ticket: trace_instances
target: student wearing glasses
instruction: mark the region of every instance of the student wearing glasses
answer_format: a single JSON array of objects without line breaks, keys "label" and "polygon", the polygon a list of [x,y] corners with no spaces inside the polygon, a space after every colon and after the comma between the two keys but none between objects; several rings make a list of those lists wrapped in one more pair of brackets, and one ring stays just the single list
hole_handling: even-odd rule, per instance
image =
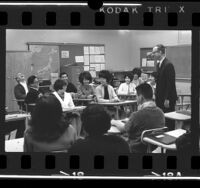
[{"label": "student wearing glasses", "polygon": [[37,99],[42,96],[42,93],[39,92],[39,82],[38,78],[34,75],[33,75],[29,77],[27,81],[28,86],[29,88],[29,92],[28,92],[26,97],[25,99],[25,103],[29,104],[33,104],[36,103]]}]

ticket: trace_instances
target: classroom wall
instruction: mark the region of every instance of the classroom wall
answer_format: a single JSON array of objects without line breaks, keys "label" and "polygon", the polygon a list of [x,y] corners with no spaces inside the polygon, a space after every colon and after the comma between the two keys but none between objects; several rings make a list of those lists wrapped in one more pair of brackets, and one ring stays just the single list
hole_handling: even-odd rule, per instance
[{"label": "classroom wall", "polygon": [[191,31],[151,31],[153,30],[145,31],[138,30],[136,31],[131,32],[131,42],[132,46],[131,46],[133,54],[132,52],[131,60],[133,65],[141,67],[140,66],[140,48],[152,47],[158,44],[162,44],[166,46],[180,45],[187,44],[191,44]]},{"label": "classroom wall", "polygon": [[123,71],[130,67],[131,59],[131,51],[132,53],[131,46],[130,37],[131,33],[127,32],[127,33],[120,32],[115,30],[86,30],[7,30],[6,35],[6,50],[15,50],[13,51],[27,50],[26,42],[47,42],[64,43],[68,43],[101,44],[105,44],[105,50],[106,68],[110,70]]}]

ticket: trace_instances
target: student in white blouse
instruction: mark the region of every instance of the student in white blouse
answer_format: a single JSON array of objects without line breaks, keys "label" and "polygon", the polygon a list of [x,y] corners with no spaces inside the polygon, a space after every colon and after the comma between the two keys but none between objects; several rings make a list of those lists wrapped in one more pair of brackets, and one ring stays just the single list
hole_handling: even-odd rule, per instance
[{"label": "student in white blouse", "polygon": [[119,86],[118,90],[117,94],[118,92],[118,95],[123,95],[136,94],[136,92],[135,87],[136,87],[134,83],[132,83],[133,78],[133,74],[128,72],[129,73],[126,73],[124,77],[125,81],[125,83],[123,83]]},{"label": "student in white blouse", "polygon": [[[55,92],[53,92],[53,95],[60,101],[62,108],[63,109],[67,108],[71,108],[75,107],[75,106],[72,99],[71,94],[66,92],[67,84],[64,80],[59,79],[57,80],[56,80],[54,84],[54,88]],[[81,125],[80,114],[76,112],[73,113],[69,114],[71,113],[66,114],[66,117],[65,117],[73,126],[76,130],[77,134],[77,137],[79,137],[81,132]]]},{"label": "student in white blouse", "polygon": [[115,102],[119,101],[119,99],[116,94],[113,87],[108,83],[111,81],[111,76],[110,72],[106,70],[103,70],[99,72],[99,80],[101,84],[100,85],[96,87],[96,93],[97,101],[100,102]]},{"label": "student in white blouse", "polygon": [[60,102],[63,109],[67,108],[71,108],[75,107],[72,99],[71,94],[66,92],[67,85],[66,82],[60,79],[59,79],[57,80],[56,80],[54,84],[54,89],[56,91],[52,93],[55,95],[55,96]]}]

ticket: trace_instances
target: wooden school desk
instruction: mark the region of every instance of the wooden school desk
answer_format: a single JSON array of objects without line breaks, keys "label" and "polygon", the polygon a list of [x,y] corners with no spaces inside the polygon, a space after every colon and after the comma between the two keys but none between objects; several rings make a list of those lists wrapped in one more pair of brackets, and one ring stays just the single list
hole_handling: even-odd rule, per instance
[{"label": "wooden school desk", "polygon": [[134,106],[133,110],[135,110],[137,107],[137,100],[129,100],[125,101],[113,102],[99,102],[97,103],[106,107],[113,106],[111,107],[115,107],[116,111],[116,119],[117,119],[121,118],[119,116],[119,110],[121,106]]},{"label": "wooden school desk", "polygon": [[19,139],[14,139],[5,141],[5,152],[23,152],[24,138],[17,138]]},{"label": "wooden school desk", "polygon": [[[176,150],[176,146],[175,142],[171,144],[167,144],[157,141],[159,140],[153,139],[154,138],[148,136],[147,134],[146,136],[141,139],[148,144],[148,149],[152,143],[152,145],[155,145],[159,147],[161,147],[161,151],[162,153],[166,151],[167,150]],[[176,139],[178,138],[185,133],[186,133],[186,130],[181,129],[177,129],[175,130],[162,133],[160,133],[160,135],[164,135],[165,134],[170,135],[176,138]],[[150,151],[150,149],[147,150]]]},{"label": "wooden school desk", "polygon": [[166,116],[164,117],[172,120],[173,120],[177,121],[175,123],[175,129],[182,128],[183,125],[185,121],[191,120],[191,115],[187,115],[179,113],[175,111],[171,112],[170,112],[163,114]]},{"label": "wooden school desk", "polygon": [[24,132],[27,127],[27,120],[30,116],[30,114],[23,113],[25,114],[9,114],[5,116],[5,134],[10,134],[12,131],[17,130],[16,134],[16,138],[24,137],[23,136]]}]

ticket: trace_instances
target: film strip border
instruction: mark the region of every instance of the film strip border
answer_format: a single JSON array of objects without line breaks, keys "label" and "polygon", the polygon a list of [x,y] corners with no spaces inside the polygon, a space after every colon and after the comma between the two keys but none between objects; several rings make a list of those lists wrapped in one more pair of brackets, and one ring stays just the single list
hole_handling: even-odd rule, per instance
[{"label": "film strip border", "polygon": [[200,26],[200,13],[199,11],[200,3],[160,2],[145,2],[140,5],[124,6],[103,6],[97,10],[93,10],[86,6],[69,6],[65,5],[61,6],[35,6],[31,5],[21,6],[10,6],[6,5],[2,6],[0,3],[0,26],[9,29],[13,28],[24,29],[40,28],[47,29],[61,28],[64,29],[85,29],[124,29],[128,27],[132,29],[191,29]]},{"label": "film strip border", "polygon": [[187,156],[163,155],[96,155],[73,155],[69,156],[69,155],[62,153],[58,154],[35,153],[34,155],[14,153],[4,155],[0,155],[0,175],[15,175],[13,174],[22,175],[32,175],[73,176],[126,176],[131,177],[135,176],[146,177],[172,177],[176,178],[183,177],[198,177],[200,170],[200,156],[193,156],[185,155]]},{"label": "film strip border", "polygon": [[[199,63],[199,43],[195,40],[199,39],[200,13],[199,11],[200,3],[162,2],[144,2],[141,7],[109,6],[102,7],[98,10],[92,10],[86,6],[81,7],[73,6],[72,7],[66,6],[0,6],[0,26],[2,30],[0,32],[2,41],[5,40],[5,29],[126,29],[149,30],[159,29],[174,30],[183,29],[192,30],[193,40],[192,38],[193,54],[193,65]],[[163,155],[149,155],[141,156],[133,155],[111,156],[92,156],[88,159],[83,156],[68,156],[65,154],[56,154],[34,153],[30,155],[17,153],[2,153],[0,156],[0,174],[25,174],[46,175],[59,174],[68,176],[97,175],[115,175],[136,176],[171,176],[171,177],[199,175],[200,170],[199,161],[199,154],[195,153],[196,154],[187,156]],[[192,132],[194,137],[193,144],[195,152],[198,146],[198,127],[199,121],[198,112],[199,108],[196,102],[200,97],[196,95],[192,100],[192,109],[194,109],[192,115]],[[198,70],[193,69],[192,77],[198,78]],[[195,81],[192,87],[192,93],[195,93],[195,88],[199,86]],[[5,42],[1,46],[1,54],[5,54]],[[0,136],[2,152],[4,150],[4,140]],[[5,85],[5,80],[1,80],[1,85]],[[4,116],[1,116],[1,122],[4,122]],[[4,104],[4,94],[2,94],[3,100],[2,104]],[[2,56],[1,60],[6,61]],[[2,130],[0,134],[2,135]]]}]

